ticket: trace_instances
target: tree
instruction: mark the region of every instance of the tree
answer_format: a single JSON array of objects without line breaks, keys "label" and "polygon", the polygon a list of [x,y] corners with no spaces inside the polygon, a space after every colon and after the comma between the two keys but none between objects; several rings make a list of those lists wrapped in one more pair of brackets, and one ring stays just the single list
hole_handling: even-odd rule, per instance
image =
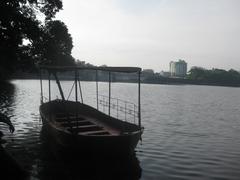
[{"label": "tree", "polygon": [[51,21],[47,22],[47,23],[43,29],[42,35],[39,38],[33,45],[35,58],[37,59],[38,64],[53,65],[73,65],[74,63],[74,59],[71,55],[71,51],[73,47],[71,35],[68,32],[68,30],[66,26],[63,22],[56,20],[58,21]]},{"label": "tree", "polygon": [[187,78],[189,79],[196,80],[200,80],[204,79],[204,75],[205,77],[207,73],[206,72],[208,71],[203,68],[199,67],[194,67],[192,68],[191,69],[188,74]]},{"label": "tree", "polygon": [[[37,17],[40,15],[44,17],[44,21],[47,20],[51,20],[60,9],[62,9],[62,0],[1,0],[0,3],[0,69],[5,71],[5,75],[8,72],[14,71],[22,62],[21,56],[23,51],[21,50],[25,46],[26,48],[30,47],[23,44],[24,40],[27,40],[31,43],[35,41],[41,34],[42,23]],[[1,73],[0,78],[1,80]]]},{"label": "tree", "polygon": [[223,84],[239,84],[240,80],[240,73],[232,69],[228,71],[222,69],[218,69],[214,68],[212,70],[208,70],[198,67],[194,67],[189,71],[188,78],[188,79],[200,81],[204,83]]}]

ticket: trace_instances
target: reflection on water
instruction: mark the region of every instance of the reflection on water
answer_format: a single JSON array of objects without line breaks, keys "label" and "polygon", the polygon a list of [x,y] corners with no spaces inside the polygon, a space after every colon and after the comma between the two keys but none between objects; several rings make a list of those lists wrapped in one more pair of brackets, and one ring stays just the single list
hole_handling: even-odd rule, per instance
[{"label": "reflection on water", "polygon": [[[42,124],[39,118],[40,90],[38,81],[32,80],[18,80],[12,82],[15,86],[9,85],[4,91],[1,87],[0,94],[0,103],[1,111],[10,116],[16,130],[14,134],[10,134],[6,126],[0,125],[4,132],[7,141],[6,148],[21,164],[23,167],[31,172],[32,179],[130,179],[182,179],[187,180],[198,179],[221,180],[238,180],[240,176],[240,123],[239,119],[240,109],[240,88],[200,86],[178,86],[156,85],[142,85],[142,123],[145,128],[142,145],[138,145],[136,155],[129,158],[116,157],[112,156],[107,157],[88,155],[79,152],[80,159],[73,159],[69,162],[63,157],[59,156],[51,151],[52,147],[40,136],[42,129]],[[112,95],[115,97],[121,93],[121,99],[127,99],[134,102],[135,85],[130,83],[126,84],[112,83]],[[84,102],[94,105],[96,104],[90,99],[95,92],[94,83],[88,82],[83,82]],[[107,92],[107,84],[99,83],[101,94]],[[62,83],[64,89],[73,83],[66,81]],[[52,97],[56,96],[53,89]],[[46,88],[45,97],[48,90]]]},{"label": "reflection on water", "polygon": [[41,179],[127,179],[136,180],[140,179],[141,175],[141,168],[138,160],[135,154],[127,156],[120,156],[113,154],[97,154],[97,151],[95,154],[88,152],[75,152],[74,149],[62,152],[58,147],[54,145],[52,140],[51,142],[46,133],[44,133],[44,127],[41,132],[42,145],[41,156],[41,162],[38,167],[39,173],[38,177]]},{"label": "reflection on water", "polygon": [[[9,119],[13,116],[14,102],[15,89],[14,85],[13,85],[9,83],[0,83],[0,114],[4,115],[0,117],[4,118],[4,117],[8,118],[9,116]],[[9,130],[9,126],[6,124],[0,121],[0,131],[5,133],[7,131],[9,134],[8,128]],[[1,120],[4,121],[4,119]]]},{"label": "reflection on water", "polygon": [[0,113],[2,113],[8,116],[12,116],[13,112],[13,106],[15,105],[13,105],[15,93],[15,86],[13,84],[9,83],[1,83],[0,86]]}]

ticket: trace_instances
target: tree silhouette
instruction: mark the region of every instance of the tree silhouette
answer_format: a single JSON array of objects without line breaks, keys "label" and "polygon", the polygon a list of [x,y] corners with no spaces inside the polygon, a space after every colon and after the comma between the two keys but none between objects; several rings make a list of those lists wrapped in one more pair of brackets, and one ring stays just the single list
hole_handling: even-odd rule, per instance
[{"label": "tree silhouette", "polygon": [[221,69],[215,69],[209,70],[199,67],[193,67],[189,72],[188,76],[187,78],[191,80],[196,80],[200,81],[204,83],[210,83],[227,84],[239,84],[240,80],[240,73],[232,69],[228,71]]},{"label": "tree silhouette", "polygon": [[[50,22],[52,19],[59,10],[62,9],[62,0],[1,0],[0,3],[0,79],[5,79],[9,73],[17,69],[22,67],[26,68],[34,64],[33,59],[39,57],[43,57],[48,60],[51,59],[51,63],[54,63],[55,59],[52,58],[58,58],[62,63],[63,59],[71,61],[74,59],[70,56],[72,45],[72,41],[71,36],[67,33],[67,28],[64,24],[59,21]],[[42,50],[37,52],[37,45],[41,42],[46,44],[48,43],[52,44]],[[52,35],[59,39],[54,42]],[[54,49],[53,53],[54,55],[50,56],[50,52]],[[40,56],[40,52],[42,52],[45,54]],[[51,37],[51,41],[46,39]],[[65,37],[61,39],[60,35]],[[62,42],[66,39],[66,43]],[[56,47],[53,48],[55,42]],[[47,51],[46,48],[51,48]],[[58,51],[64,51],[62,52],[56,52]],[[38,19],[42,19],[41,21]]]},{"label": "tree silhouette", "polygon": [[57,65],[73,65],[74,63],[74,59],[71,55],[71,51],[73,47],[72,42],[72,38],[70,34],[69,35],[68,30],[66,26],[63,22],[56,20],[58,21],[49,21],[45,26],[41,35],[34,45],[34,51],[38,64]]}]

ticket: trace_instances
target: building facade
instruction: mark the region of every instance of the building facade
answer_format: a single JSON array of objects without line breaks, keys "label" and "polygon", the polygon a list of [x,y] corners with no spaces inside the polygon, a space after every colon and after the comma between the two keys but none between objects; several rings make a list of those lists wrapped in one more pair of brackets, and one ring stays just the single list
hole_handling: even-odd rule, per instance
[{"label": "building facade", "polygon": [[170,71],[171,77],[180,77],[182,78],[186,76],[187,72],[187,64],[184,60],[178,59],[180,60],[176,62],[172,61],[170,63]]},{"label": "building facade", "polygon": [[163,71],[162,70],[159,74],[164,77],[170,77],[171,75],[171,73],[169,72]]}]

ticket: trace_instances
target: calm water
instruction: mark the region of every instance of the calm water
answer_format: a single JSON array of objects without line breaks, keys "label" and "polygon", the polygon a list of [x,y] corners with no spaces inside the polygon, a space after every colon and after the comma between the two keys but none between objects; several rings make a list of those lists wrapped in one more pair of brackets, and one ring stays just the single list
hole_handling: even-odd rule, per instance
[{"label": "calm water", "polygon": [[[113,179],[206,179],[220,180],[227,179],[231,180],[236,179],[240,179],[240,145],[240,89],[227,87],[195,86],[155,85],[142,85],[142,123],[145,128],[143,136],[143,141],[138,145],[136,155],[130,160],[113,159],[108,161],[92,159],[88,159],[89,163],[84,170],[80,168],[76,174],[72,176],[71,168],[66,168],[64,163],[51,157],[49,149],[44,146],[44,138],[41,138],[42,127],[38,111],[40,100],[40,93],[39,82],[34,80],[14,80],[10,86],[0,89],[0,105],[1,111],[9,115],[16,129],[15,134],[10,134],[5,126],[1,124],[0,127],[5,134],[4,138],[8,141],[5,147],[22,165],[26,169],[30,171],[32,179],[53,179],[59,176],[65,179],[106,179],[106,177]],[[136,96],[137,88],[136,84],[123,84],[113,83],[113,96],[118,97],[136,102],[137,98]],[[95,91],[95,84],[91,82],[82,83],[83,88],[84,102],[95,106],[95,99],[92,98]],[[107,95],[107,84],[101,82],[100,89],[100,93]],[[71,82],[66,81],[62,83],[66,91],[68,86],[71,86]],[[59,96],[53,86],[53,97]]]}]

